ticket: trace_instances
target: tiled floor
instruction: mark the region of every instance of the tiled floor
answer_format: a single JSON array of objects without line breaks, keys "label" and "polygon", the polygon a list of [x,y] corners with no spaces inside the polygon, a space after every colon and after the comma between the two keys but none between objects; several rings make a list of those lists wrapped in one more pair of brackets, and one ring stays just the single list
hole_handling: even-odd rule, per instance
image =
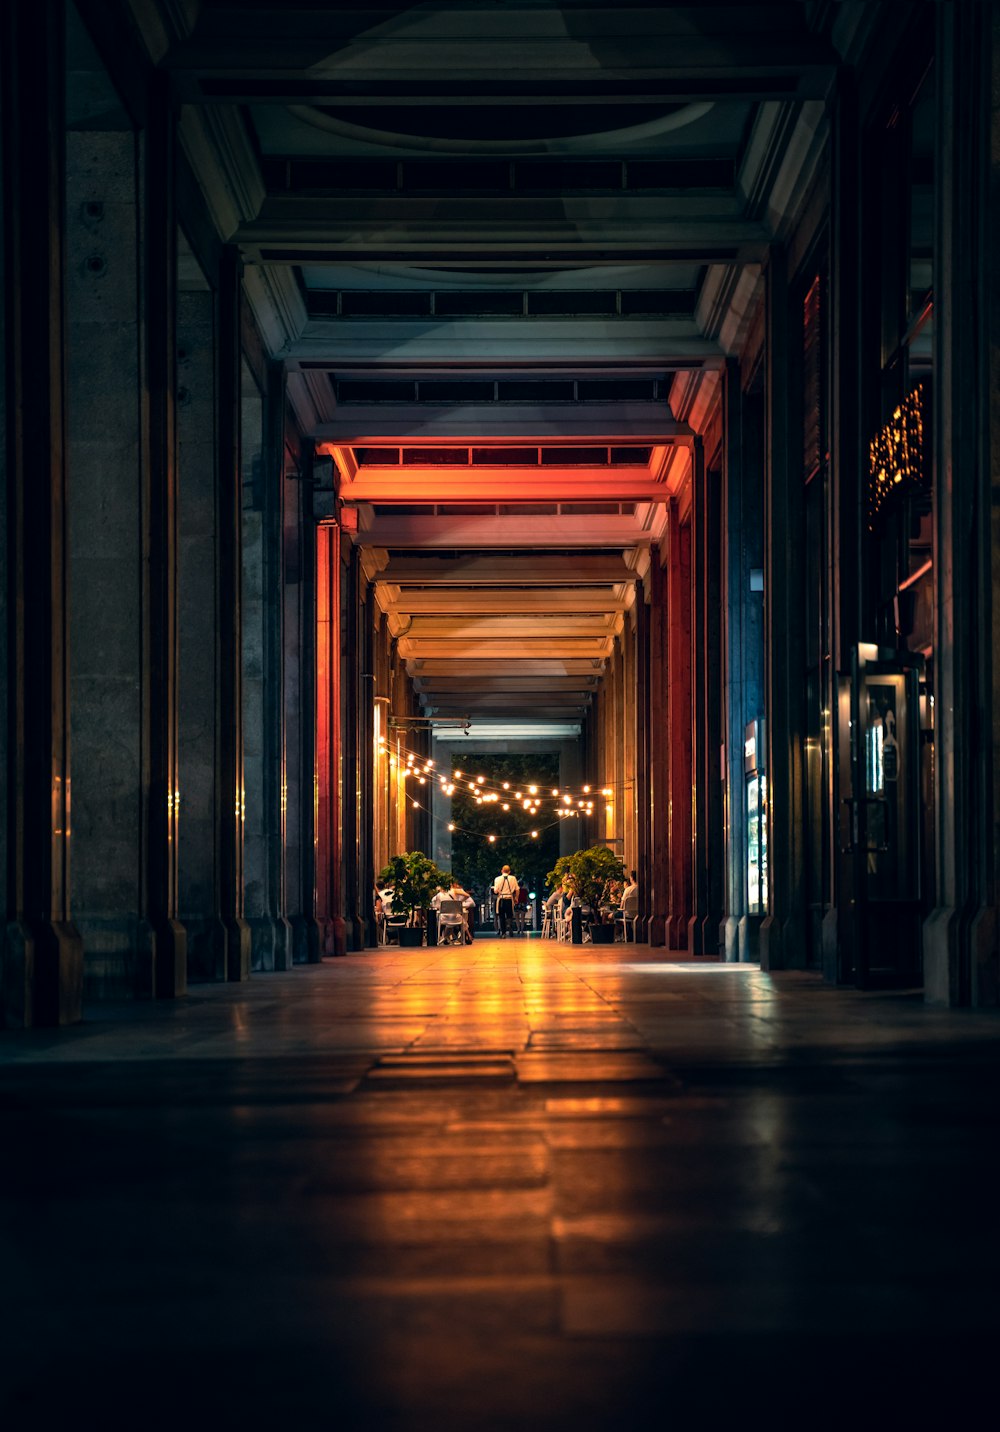
[{"label": "tiled floor", "polygon": [[342,1429],[701,1428],[733,1425],[964,1428],[982,1422],[975,1397],[993,1390],[997,1362],[1000,1020],[992,1015],[928,1010],[916,996],[831,991],[810,975],[770,977],[749,966],[693,965],[648,949],[482,941],[469,949],[371,952],[234,987],[200,987],[175,1005],[98,1008],[74,1031],[0,1034],[0,1418],[5,1427],[121,1427]]}]

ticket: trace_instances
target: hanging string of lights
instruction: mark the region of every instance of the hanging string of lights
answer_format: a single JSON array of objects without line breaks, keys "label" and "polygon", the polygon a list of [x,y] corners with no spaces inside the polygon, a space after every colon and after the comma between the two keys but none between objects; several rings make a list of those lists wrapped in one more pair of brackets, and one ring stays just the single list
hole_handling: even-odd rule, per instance
[{"label": "hanging string of lights", "polygon": [[[505,844],[516,841],[528,841],[537,840],[547,831],[554,828],[560,823],[558,819],[525,832],[517,832],[509,834],[484,833],[470,830],[452,821],[444,822],[434,815],[433,811],[416,799],[411,799],[410,804],[413,809],[421,810],[430,816],[433,823],[438,825],[445,824],[449,833],[458,833],[493,844],[501,839]],[[581,816],[591,813],[584,810],[575,809],[571,811],[566,811],[565,815]],[[559,811],[560,817],[565,813]]]},{"label": "hanging string of lights", "polygon": [[613,798],[615,782],[596,788],[588,783],[578,787],[561,786],[549,787],[541,780],[524,783],[505,781],[497,783],[480,774],[473,776],[456,767],[449,777],[435,770],[435,761],[419,753],[407,750],[399,743],[392,744],[384,738],[378,741],[379,749],[388,756],[390,765],[397,764],[401,780],[413,779],[421,786],[437,781],[444,795],[451,797],[459,791],[469,794],[478,804],[497,804],[506,812],[517,804],[527,814],[537,813],[542,801],[550,797],[558,801],[557,812],[561,818],[579,812],[592,813],[597,794],[609,801]]}]

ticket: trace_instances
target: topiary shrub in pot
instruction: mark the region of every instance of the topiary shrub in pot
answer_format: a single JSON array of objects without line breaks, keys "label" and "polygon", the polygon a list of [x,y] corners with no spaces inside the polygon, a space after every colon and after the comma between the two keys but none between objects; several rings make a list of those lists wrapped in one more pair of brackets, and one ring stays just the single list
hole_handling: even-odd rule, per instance
[{"label": "topiary shrub in pot", "polygon": [[553,888],[564,880],[568,882],[574,894],[582,904],[589,906],[591,911],[591,937],[596,942],[611,943],[615,929],[611,923],[602,923],[601,908],[602,897],[610,882],[621,882],[624,877],[624,865],[620,858],[607,846],[599,845],[561,857],[547,877],[549,885]]},{"label": "topiary shrub in pot", "polygon": [[449,876],[421,851],[412,851],[393,857],[378,875],[377,882],[380,889],[391,885],[393,893],[389,908],[393,915],[406,917],[406,926],[399,931],[401,945],[418,945],[422,943],[429,908],[436,891],[449,883]]}]

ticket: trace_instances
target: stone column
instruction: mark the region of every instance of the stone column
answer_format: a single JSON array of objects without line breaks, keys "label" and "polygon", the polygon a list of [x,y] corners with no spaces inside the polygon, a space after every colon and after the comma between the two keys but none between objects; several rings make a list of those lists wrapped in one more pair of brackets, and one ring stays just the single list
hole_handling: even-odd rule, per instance
[{"label": "stone column", "polygon": [[719,525],[720,473],[706,471],[701,440],[697,438],[694,449],[692,543],[692,740],[694,785],[693,904],[688,930],[688,950],[697,954],[718,954],[723,904],[723,860],[721,744],[720,607],[720,530]]},{"label": "stone column", "polygon": [[650,888],[651,878],[650,841],[652,805],[649,766],[649,709],[650,611],[642,581],[635,581],[634,609],[636,622],[635,645],[635,801],[637,828],[636,866],[639,889],[639,922],[636,931],[647,929],[650,912]]},{"label": "stone column", "polygon": [[667,816],[669,835],[666,944],[673,949],[686,948],[691,906],[692,876],[692,797],[691,630],[691,528],[679,520],[676,501],[670,501],[668,528],[668,560],[666,570],[666,645],[668,773]]},{"label": "stone column", "polygon": [[171,104],[166,76],[158,74],[150,85],[148,123],[144,133],[143,182],[145,222],[144,269],[145,354],[148,385],[148,459],[145,463],[143,541],[146,564],[142,666],[148,722],[148,774],[146,779],[145,902],[145,950],[152,966],[152,989],[159,998],[182,994],[186,987],[186,936],[177,916],[179,782],[177,728],[178,633],[177,610],[177,565],[178,539],[176,415],[176,336],[177,234],[175,198],[176,115]]},{"label": "stone column", "polygon": [[0,986],[0,1023],[15,1027],[75,1022],[82,1016],[83,943],[70,917],[70,759],[65,434],[63,252],[64,212],[64,10],[59,0],[10,0],[2,14],[3,183],[5,212],[4,305],[7,418],[6,427],[7,660],[6,875],[6,919]]},{"label": "stone column", "polygon": [[177,361],[178,369],[179,564],[180,674],[178,705],[179,759],[182,796],[179,829],[179,914],[187,932],[190,976],[203,980],[225,980],[227,936],[221,913],[219,834],[222,815],[218,739],[220,680],[216,634],[218,622],[218,480],[216,446],[216,296],[205,280],[202,287],[192,285],[178,295]]},{"label": "stone column", "polygon": [[788,396],[788,301],[784,250],[773,248],[767,270],[766,385],[765,578],[765,616],[769,882],[769,912],[759,931],[762,969],[804,968],[806,956],[805,931],[804,613],[802,574],[803,491],[793,463]]},{"label": "stone column", "polygon": [[236,248],[225,246],[220,265],[218,367],[217,585],[219,689],[217,737],[219,823],[218,844],[219,911],[226,933],[226,975],[231,982],[249,978],[251,953],[250,929],[244,918],[243,889],[243,845],[244,815],[242,709],[242,550],[240,450],[241,428],[241,264]]},{"label": "stone column", "polygon": [[666,944],[669,918],[670,806],[670,735],[668,689],[668,636],[667,579],[659,547],[654,544],[650,550],[648,696],[646,753],[648,764],[648,865],[647,940],[652,947]]},{"label": "stone column", "polygon": [[312,530],[305,517],[305,453],[297,452],[295,458],[286,453],[283,472],[283,670],[284,732],[283,770],[284,870],[285,911],[289,922],[293,963],[308,963],[319,946],[313,909],[312,822],[313,807],[313,754],[315,718],[315,623],[310,618],[310,592],[315,592],[314,561],[310,564],[308,548]]},{"label": "stone column", "polygon": [[363,620],[362,575],[359,548],[352,545],[342,570],[343,586],[343,641],[340,649],[343,678],[341,725],[343,789],[342,821],[343,825],[343,909],[348,950],[364,949],[365,927],[360,904],[361,852],[360,807],[361,798],[360,707],[362,697],[363,645]]},{"label": "stone column", "polygon": [[243,611],[242,636],[245,817],[244,840],[244,913],[251,931],[251,966],[257,970],[287,969],[291,959],[288,927],[281,909],[282,848],[281,779],[283,704],[281,657],[281,464],[283,457],[283,382],[279,366],[266,376],[268,391],[261,393],[245,360],[242,373]]},{"label": "stone column", "polygon": [[[367,583],[362,610],[363,634],[361,648],[363,664],[359,682],[360,699],[358,711],[359,783],[359,867],[358,874],[360,917],[363,929],[363,947],[374,946],[378,943],[372,894],[375,882],[374,839],[375,806],[374,703],[376,692],[376,659],[375,652],[376,630],[379,614],[375,599],[374,584]],[[422,849],[429,852],[431,848],[429,814],[426,821],[428,838]],[[427,751],[430,754],[430,739],[428,734]]]},{"label": "stone column", "polygon": [[923,940],[925,997],[934,1004],[996,1004],[999,994],[996,915],[998,850],[996,778],[1000,739],[996,574],[1000,513],[995,474],[1000,446],[1000,405],[996,387],[1000,317],[995,278],[1000,160],[1000,121],[997,117],[997,6],[936,6],[937,139],[934,432],[935,452],[934,534],[935,598],[935,779],[937,907],[925,923]]},{"label": "stone column", "polygon": [[743,648],[742,615],[744,586],[742,544],[740,382],[737,361],[728,358],[724,377],[723,408],[722,538],[724,550],[721,598],[724,652],[724,730],[726,777],[724,795],[725,858],[725,917],[720,927],[720,940],[727,961],[739,960],[739,923],[746,911],[746,821],[744,785],[744,733],[747,720],[743,695]]},{"label": "stone column", "polygon": [[136,134],[132,130],[72,131],[67,134],[67,395],[69,464],[71,473],[70,540],[72,737],[74,756],[73,824],[75,853],[72,882],[74,916],[85,943],[85,988],[89,994],[122,998],[153,992],[147,942],[140,929],[144,897],[142,873],[144,718],[142,672],[144,571],[138,534],[142,528],[142,433]]}]

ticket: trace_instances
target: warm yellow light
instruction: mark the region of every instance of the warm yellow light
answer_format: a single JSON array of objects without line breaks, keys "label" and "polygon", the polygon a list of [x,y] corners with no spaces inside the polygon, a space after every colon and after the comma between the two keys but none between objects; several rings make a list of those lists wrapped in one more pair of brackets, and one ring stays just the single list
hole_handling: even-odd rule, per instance
[{"label": "warm yellow light", "polygon": [[426,785],[426,780],[425,776],[421,775],[418,778],[419,784]]},{"label": "warm yellow light", "polygon": [[535,830],[531,830],[531,837],[534,838],[538,838],[539,831]]},{"label": "warm yellow light", "polygon": [[453,774],[455,778],[461,777],[463,771],[456,769]]},{"label": "warm yellow light", "polygon": [[477,783],[481,785],[485,783],[485,776],[481,775],[477,777]]},{"label": "warm yellow light", "polygon": [[419,804],[417,800],[413,800],[412,803],[413,808],[419,808]]},{"label": "warm yellow light", "polygon": [[564,804],[568,805],[572,805],[572,799],[570,795],[564,795],[563,800]]},{"label": "warm yellow light", "polygon": [[558,788],[553,788],[551,793],[553,797],[558,797],[560,792]]},{"label": "warm yellow light", "polygon": [[496,837],[492,834],[488,836],[488,841],[491,843],[495,843]]},{"label": "warm yellow light", "polygon": [[585,794],[586,794],[590,792],[590,786],[586,784],[582,787]]},{"label": "warm yellow light", "polygon": [[602,794],[607,797],[610,797],[612,794],[612,789],[609,787],[607,787],[602,790]]},{"label": "warm yellow light", "polygon": [[510,808],[509,804],[505,802],[502,804],[502,808],[505,812],[509,812]]},{"label": "warm yellow light", "polygon": [[534,785],[528,786],[529,794],[533,795],[537,794],[538,787]]},{"label": "warm yellow light", "polygon": [[448,831],[452,832],[456,829],[454,823],[449,823],[447,827]]},{"label": "warm yellow light", "polygon": [[510,782],[504,781],[502,787],[505,790],[509,790],[510,786]]},{"label": "warm yellow light", "polygon": [[476,800],[476,804],[478,805],[482,805],[483,803],[482,797],[477,797]]}]

